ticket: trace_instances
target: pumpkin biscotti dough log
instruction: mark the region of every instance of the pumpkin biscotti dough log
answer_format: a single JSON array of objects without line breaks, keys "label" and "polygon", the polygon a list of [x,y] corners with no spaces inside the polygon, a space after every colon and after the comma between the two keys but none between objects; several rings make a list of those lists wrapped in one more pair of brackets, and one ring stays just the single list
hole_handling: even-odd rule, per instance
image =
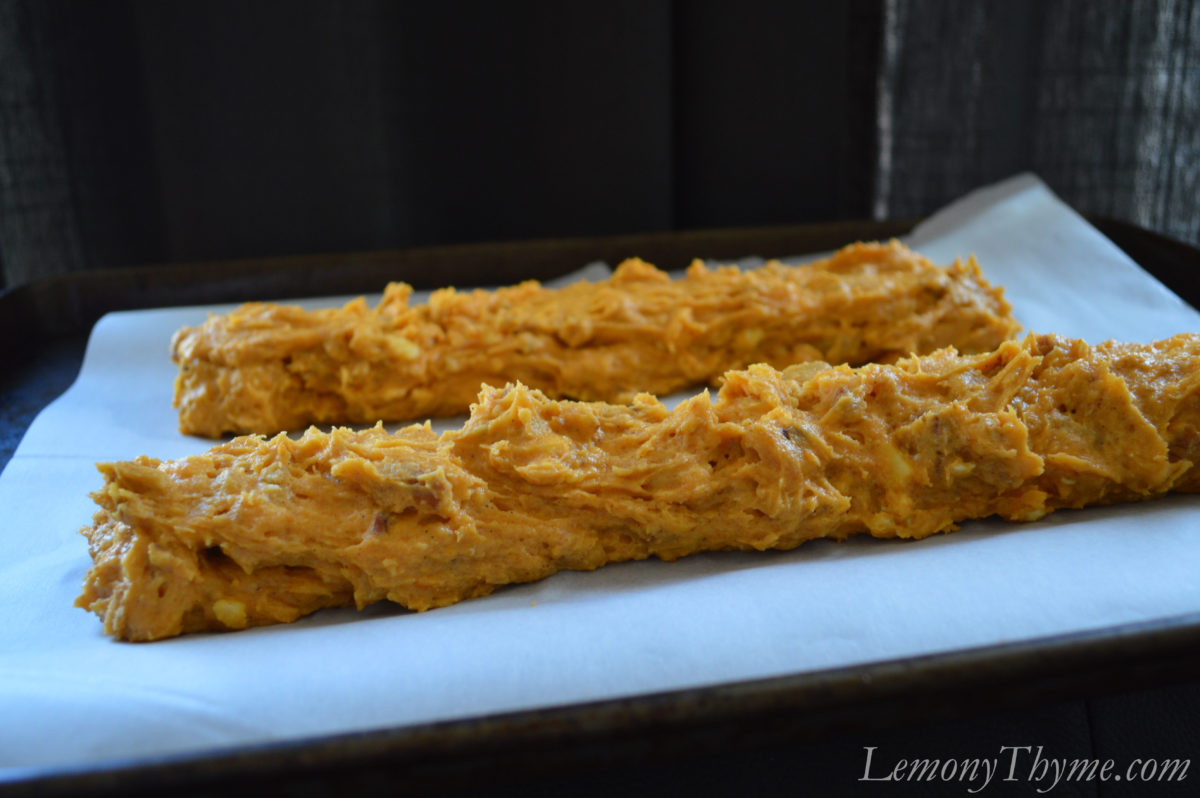
[{"label": "pumpkin biscotti dough log", "polygon": [[300,438],[243,436],[198,456],[165,462],[147,458],[100,465],[106,485],[93,496],[101,507],[86,534],[94,561],[77,604],[101,616],[106,632],[132,641],[290,621],[323,607],[390,600],[419,611],[486,594],[501,585],[538,579],[563,569],[593,569],[610,562],[655,557],[670,560],[699,551],[787,549],[813,538],[841,539],[857,533],[914,539],[954,529],[958,521],[996,514],[1011,520],[1034,520],[1058,508],[1149,498],[1171,490],[1200,491],[1200,335],[1188,335],[1149,345],[1111,343],[1094,347],[1048,335],[1005,344],[992,353],[962,357],[951,351],[856,369],[809,364],[781,372],[762,364],[730,374],[714,400],[702,393],[671,410],[645,394],[629,405],[556,401],[521,385],[483,389],[464,427],[437,436],[427,424],[399,430],[310,430]]},{"label": "pumpkin biscotti dough log", "polygon": [[964,352],[989,351],[1019,330],[999,289],[987,285],[973,260],[943,269],[898,243],[853,245],[818,263],[792,268],[774,262],[756,270],[708,269],[696,261],[678,281],[641,260],[625,261],[608,281],[548,289],[532,282],[493,291],[436,291],[427,304],[409,306],[410,286],[389,284],[379,305],[370,309],[362,298],[339,308],[310,312],[294,307],[256,302],[176,333],[171,353],[179,368],[174,394],[182,432],[216,438],[226,433],[274,433],[310,425],[398,421],[466,412],[481,386],[520,382],[556,398],[625,402],[641,391],[661,395],[719,379],[724,372],[761,361],[779,368],[805,361],[860,364],[953,346]]}]

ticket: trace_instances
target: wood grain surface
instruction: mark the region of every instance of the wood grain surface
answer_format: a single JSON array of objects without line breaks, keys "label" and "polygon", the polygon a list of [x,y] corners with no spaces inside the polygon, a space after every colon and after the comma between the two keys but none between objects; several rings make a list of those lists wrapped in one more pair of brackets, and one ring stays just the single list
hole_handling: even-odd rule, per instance
[{"label": "wood grain surface", "polygon": [[976,186],[1024,170],[1036,172],[1069,203],[1082,212],[1122,219],[1185,241],[1200,243],[1200,3],[1184,0],[1140,0],[1121,2],[990,0],[973,4],[948,0],[890,0],[885,5],[878,125],[879,167],[874,209],[879,217],[923,214]]},{"label": "wood grain surface", "polygon": [[374,0],[345,4],[280,0],[161,3],[138,0],[0,0],[0,289],[78,270],[173,262],[388,249],[435,244],[867,218],[906,218],[925,214],[974,187],[1022,171],[1034,171],[1078,210],[1125,220],[1194,243],[1200,234],[1200,0],[982,0],[854,0],[836,5],[694,0],[400,4]]}]

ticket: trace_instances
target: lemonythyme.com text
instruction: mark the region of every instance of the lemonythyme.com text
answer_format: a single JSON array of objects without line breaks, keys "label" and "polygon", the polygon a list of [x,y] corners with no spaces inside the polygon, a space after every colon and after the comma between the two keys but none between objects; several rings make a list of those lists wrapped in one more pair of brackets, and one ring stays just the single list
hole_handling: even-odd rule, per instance
[{"label": "lemonythyme.com text", "polygon": [[1023,782],[1034,787],[1039,794],[1047,794],[1064,784],[1115,782],[1148,783],[1182,782],[1188,777],[1191,759],[1173,758],[1135,758],[1124,764],[1113,759],[1056,757],[1046,752],[1041,745],[1001,746],[996,756],[989,757],[931,758],[889,758],[875,746],[864,746],[865,764],[859,782],[922,782],[961,783],[969,794],[981,793],[993,784],[1001,782]]}]

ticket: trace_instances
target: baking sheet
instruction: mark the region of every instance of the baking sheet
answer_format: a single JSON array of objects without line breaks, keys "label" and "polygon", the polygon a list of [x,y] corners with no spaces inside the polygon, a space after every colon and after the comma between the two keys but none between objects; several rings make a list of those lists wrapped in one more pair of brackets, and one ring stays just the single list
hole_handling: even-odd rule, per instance
[{"label": "baking sheet", "polygon": [[[79,530],[94,509],[86,494],[102,483],[93,462],[149,454],[166,459],[203,451],[211,442],[179,436],[170,402],[174,369],[166,354],[172,331],[223,308],[184,308],[110,314],[96,324],[77,383],[35,420],[0,479],[0,599],[9,616],[0,630],[0,779],[46,770],[225,748],[566,704],[851,665],[1173,617],[1200,609],[1200,497],[1177,496],[1153,503],[1060,513],[1030,525],[972,522],[957,533],[916,543],[885,541],[815,542],[786,553],[700,555],[669,564],[656,561],[609,566],[595,573],[569,573],[421,615],[380,604],[365,611],[326,611],[296,624],[136,645],[108,640],[95,617],[71,606],[90,560]],[[1002,285],[1027,329],[1058,332],[1096,342],[1110,338],[1146,341],[1200,328],[1200,316],[1148,275],[1031,176],[1024,175],[965,197],[919,227],[907,241],[940,263],[974,252],[989,279]]]}]

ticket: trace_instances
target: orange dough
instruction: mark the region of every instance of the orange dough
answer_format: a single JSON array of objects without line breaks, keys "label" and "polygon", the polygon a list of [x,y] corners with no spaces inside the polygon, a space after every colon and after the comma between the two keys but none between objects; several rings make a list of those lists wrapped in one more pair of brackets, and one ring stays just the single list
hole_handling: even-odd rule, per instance
[{"label": "orange dough", "polygon": [[438,290],[425,305],[409,306],[410,286],[389,284],[379,305],[370,309],[361,298],[340,308],[308,312],[295,307],[256,303],[177,332],[171,352],[179,367],[175,393],[182,432],[216,438],[228,432],[271,434],[312,424],[368,424],[465,413],[484,383],[496,386],[518,381],[551,397],[625,402],[641,391],[661,395],[704,383],[715,384],[725,372],[762,361],[779,368],[805,361],[860,364],[953,346],[964,352],[989,351],[1019,330],[999,289],[987,285],[973,260],[942,269],[899,243],[850,245],[824,261],[797,268],[773,263],[756,270],[708,269],[696,261],[678,281],[638,259],[624,262],[609,280],[547,290],[534,281],[492,291]]},{"label": "orange dough", "polygon": [[952,350],[859,369],[809,364],[781,372],[763,364],[729,374],[715,399],[703,393],[670,410],[646,394],[625,405],[556,401],[522,385],[483,389],[464,427],[438,436],[426,425],[399,430],[310,430],[300,438],[243,436],[198,456],[165,462],[149,458],[99,465],[106,483],[94,496],[100,508],[86,534],[94,561],[77,604],[98,614],[107,633],[132,641],[290,621],[324,607],[390,600],[419,611],[490,593],[500,585],[539,579],[562,569],[595,569],[609,562],[656,557],[669,560],[699,551],[785,549],[815,538],[841,539],[854,534],[915,538],[952,530],[960,520],[996,515],[1015,521],[1035,520],[1054,510],[1200,489],[1200,335],[1182,335],[1150,345],[1112,343],[1096,346],[1050,336],[1032,336],[981,355],[961,356]]}]

